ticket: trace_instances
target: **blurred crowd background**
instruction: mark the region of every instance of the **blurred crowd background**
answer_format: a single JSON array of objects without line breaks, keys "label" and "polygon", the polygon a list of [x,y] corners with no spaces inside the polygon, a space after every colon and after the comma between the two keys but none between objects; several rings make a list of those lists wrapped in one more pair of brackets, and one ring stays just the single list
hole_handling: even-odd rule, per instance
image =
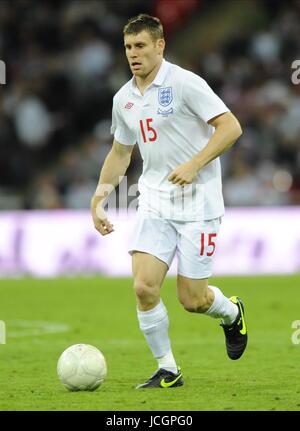
[{"label": "blurred crowd background", "polygon": [[[98,180],[100,167],[113,142],[110,133],[112,99],[115,92],[131,77],[124,54],[122,30],[129,16],[144,12],[159,16],[164,25],[167,45],[165,55],[167,59],[193,71],[204,78],[240,120],[244,133],[235,146],[223,156],[223,178],[225,202],[227,206],[300,205],[300,86],[291,82],[293,60],[300,59],[300,1],[252,0],[136,0],[63,0],[59,1],[1,0],[0,15],[0,59],[6,63],[6,84],[0,85],[0,209],[27,209],[88,208]],[[136,183],[141,171],[140,153],[135,149],[132,163],[128,172],[128,185]]]}]

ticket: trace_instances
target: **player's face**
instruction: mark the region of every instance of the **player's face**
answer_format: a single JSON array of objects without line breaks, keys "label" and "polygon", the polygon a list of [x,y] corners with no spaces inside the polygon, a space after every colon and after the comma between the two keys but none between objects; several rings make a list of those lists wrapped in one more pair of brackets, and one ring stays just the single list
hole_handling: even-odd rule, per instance
[{"label": "player's face", "polygon": [[153,40],[150,34],[146,31],[139,32],[141,33],[135,34],[125,35],[124,39],[124,43],[127,57],[131,71],[132,71],[133,75],[142,79],[146,78],[152,71],[160,65],[162,59],[163,51],[165,44],[164,39]]}]

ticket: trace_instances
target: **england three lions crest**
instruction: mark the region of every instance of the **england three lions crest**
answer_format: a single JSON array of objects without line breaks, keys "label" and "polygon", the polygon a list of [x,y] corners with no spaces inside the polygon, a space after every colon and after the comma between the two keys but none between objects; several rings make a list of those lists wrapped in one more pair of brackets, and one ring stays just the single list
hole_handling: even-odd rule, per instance
[{"label": "england three lions crest", "polygon": [[172,87],[162,87],[164,88],[159,88],[158,95],[158,100],[160,105],[164,107],[168,106],[172,101],[173,99]]}]

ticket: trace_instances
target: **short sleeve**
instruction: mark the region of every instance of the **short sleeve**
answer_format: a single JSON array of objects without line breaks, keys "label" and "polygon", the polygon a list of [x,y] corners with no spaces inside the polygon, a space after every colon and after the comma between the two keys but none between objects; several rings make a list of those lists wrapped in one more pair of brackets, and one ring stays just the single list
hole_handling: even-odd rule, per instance
[{"label": "short sleeve", "polygon": [[130,146],[135,144],[136,143],[136,139],[133,132],[129,128],[126,124],[124,120],[121,116],[118,110],[118,108],[114,98],[112,112],[112,117],[111,134],[113,134],[116,141],[117,141],[121,144]]},{"label": "short sleeve", "polygon": [[190,112],[207,122],[211,119],[223,113],[230,111],[223,101],[218,97],[204,79],[193,73],[190,73],[187,79],[184,81],[183,86],[182,95],[185,108]]}]

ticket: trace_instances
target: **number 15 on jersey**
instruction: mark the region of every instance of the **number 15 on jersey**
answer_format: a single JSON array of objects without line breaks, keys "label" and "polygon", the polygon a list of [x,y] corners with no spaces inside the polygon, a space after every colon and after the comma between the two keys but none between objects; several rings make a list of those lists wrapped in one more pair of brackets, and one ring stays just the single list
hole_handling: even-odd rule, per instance
[{"label": "number 15 on jersey", "polygon": [[152,127],[151,122],[152,124],[153,120],[152,118],[147,118],[147,119],[139,121],[142,138],[144,143],[148,143],[153,142],[157,140],[157,134],[156,130]]}]

